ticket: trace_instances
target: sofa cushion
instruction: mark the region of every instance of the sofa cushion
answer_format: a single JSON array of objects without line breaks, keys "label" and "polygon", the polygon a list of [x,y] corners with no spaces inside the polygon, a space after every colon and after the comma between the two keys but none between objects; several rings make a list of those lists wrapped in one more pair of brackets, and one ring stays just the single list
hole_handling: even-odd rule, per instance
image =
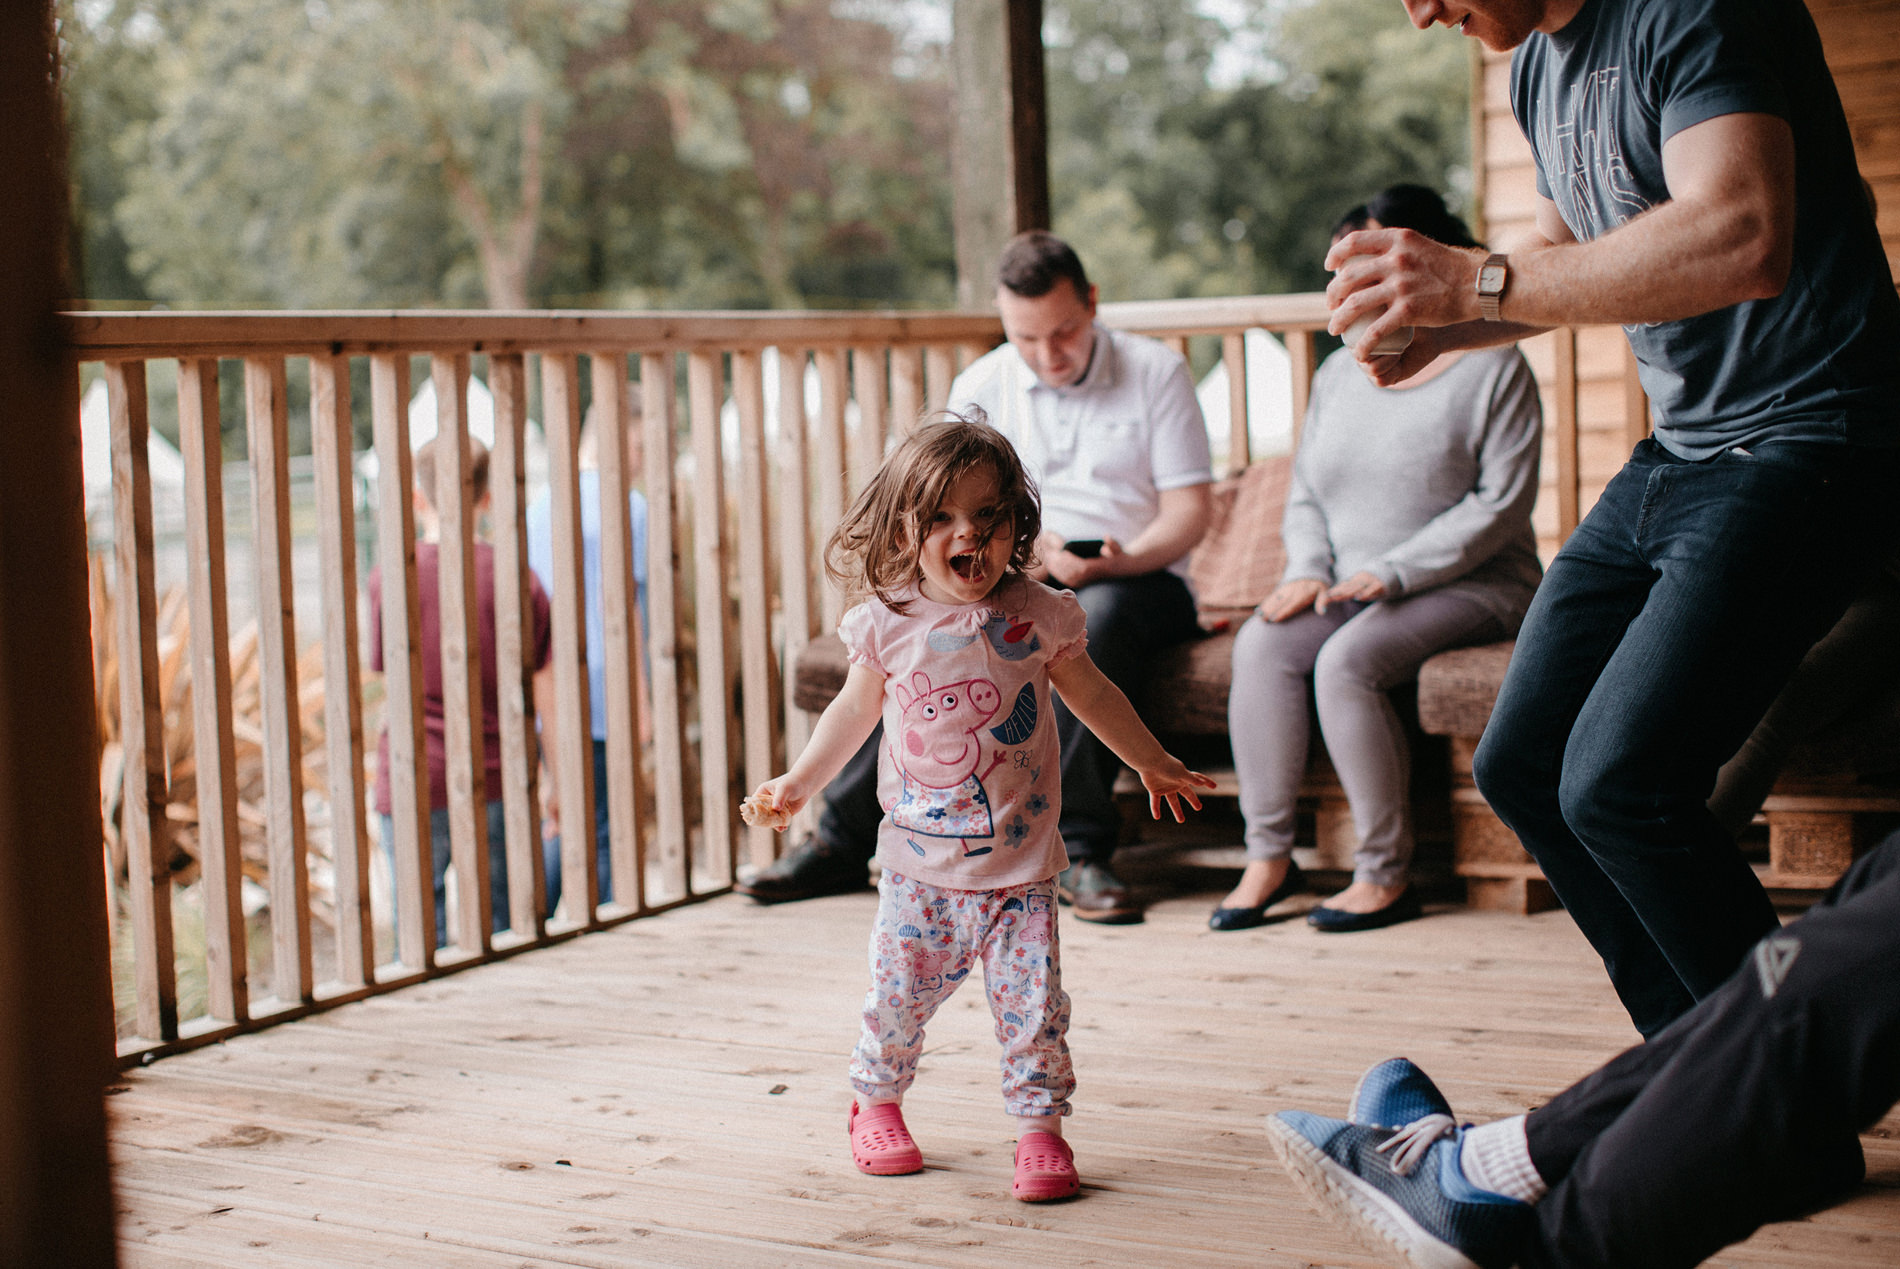
[{"label": "sofa cushion", "polygon": [[1474,738],[1481,735],[1493,709],[1515,642],[1508,641],[1455,649],[1437,654],[1423,662],[1418,679],[1418,709],[1421,728],[1429,734]]},{"label": "sofa cushion", "polygon": [[1257,461],[1237,475],[1215,482],[1210,528],[1189,559],[1189,578],[1199,605],[1205,609],[1256,607],[1279,582],[1286,566],[1280,528],[1291,476],[1292,456],[1280,456]]}]

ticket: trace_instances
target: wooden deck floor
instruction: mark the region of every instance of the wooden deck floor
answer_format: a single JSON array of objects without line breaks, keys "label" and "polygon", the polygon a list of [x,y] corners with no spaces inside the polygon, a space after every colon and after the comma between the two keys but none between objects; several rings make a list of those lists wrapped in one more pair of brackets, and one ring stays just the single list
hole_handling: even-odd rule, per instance
[{"label": "wooden deck floor", "polygon": [[[1411,926],[1351,936],[1321,936],[1297,922],[1240,934],[1210,934],[1204,916],[1224,877],[1206,872],[1132,928],[1062,924],[1081,1090],[1069,1130],[1086,1186],[1076,1202],[1028,1207],[1009,1198],[1011,1152],[996,1090],[994,1046],[979,990],[960,992],[933,1026],[923,1072],[906,1108],[929,1165],[920,1176],[876,1179],[855,1172],[844,1141],[844,1058],[854,1038],[872,894],[764,909],[732,896],[158,1063],[129,1075],[111,1103],[124,1261],[129,1265],[815,1265],[867,1259],[906,1264],[1365,1265],[1379,1263],[1313,1212],[1270,1156],[1260,1126],[1267,1112],[1294,1106],[1339,1115],[1360,1070],[1403,1051],[1436,1075],[1462,1116],[1483,1120],[1534,1105],[1634,1039],[1593,957],[1564,913],[1522,918],[1449,909]],[[1867,1143],[1870,1181],[1849,1204],[1807,1222],[1771,1227],[1716,1262],[1737,1265],[1900,1265],[1900,1119],[1890,1118]]]}]

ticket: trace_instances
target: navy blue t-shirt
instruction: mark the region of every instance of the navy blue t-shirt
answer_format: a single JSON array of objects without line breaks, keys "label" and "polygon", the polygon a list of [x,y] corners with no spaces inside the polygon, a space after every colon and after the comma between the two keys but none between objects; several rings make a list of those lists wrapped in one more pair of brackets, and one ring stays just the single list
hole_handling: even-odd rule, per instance
[{"label": "navy blue t-shirt", "polygon": [[1776,438],[1886,446],[1900,444],[1900,300],[1856,168],[1850,133],[1812,19],[1799,0],[1591,0],[1555,35],[1534,34],[1517,50],[1512,67],[1512,105],[1535,153],[1539,187],[1578,239],[1589,242],[1669,198],[1662,167],[1662,143],[1675,134],[1714,117],[1736,113],[1769,113],[1790,123],[1796,152],[1796,213],[1793,267],[1782,294],[1682,320],[1625,327],[1652,405],[1657,437],[1672,452],[1691,460]]}]

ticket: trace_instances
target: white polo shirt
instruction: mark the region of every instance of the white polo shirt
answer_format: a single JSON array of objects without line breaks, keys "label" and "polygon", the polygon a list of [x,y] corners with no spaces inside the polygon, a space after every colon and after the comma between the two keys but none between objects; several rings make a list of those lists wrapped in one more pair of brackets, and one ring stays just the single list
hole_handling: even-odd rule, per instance
[{"label": "white polo shirt", "polygon": [[[1126,545],[1159,515],[1160,492],[1212,482],[1211,460],[1204,421],[1185,360],[1159,341],[1096,324],[1090,364],[1079,382],[1059,389],[1043,385],[1012,345],[1005,343],[970,365],[951,385],[950,408],[980,407],[1015,446],[1041,493],[1044,526],[1066,539],[1113,538]],[[1169,564],[1169,570],[1186,578],[1186,555]]]}]

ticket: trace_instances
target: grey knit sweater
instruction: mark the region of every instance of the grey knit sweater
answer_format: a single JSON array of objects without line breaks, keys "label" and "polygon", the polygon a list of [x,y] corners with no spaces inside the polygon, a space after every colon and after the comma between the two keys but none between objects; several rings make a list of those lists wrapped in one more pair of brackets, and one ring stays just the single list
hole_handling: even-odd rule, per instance
[{"label": "grey knit sweater", "polygon": [[1535,378],[1516,346],[1469,352],[1441,375],[1418,386],[1382,389],[1370,383],[1345,350],[1328,357],[1316,373],[1282,526],[1288,561],[1285,579],[1314,578],[1333,584],[1363,570],[1380,578],[1393,598],[1464,579],[1508,626],[1516,627],[1542,575],[1529,514],[1538,492],[1542,416]]}]

